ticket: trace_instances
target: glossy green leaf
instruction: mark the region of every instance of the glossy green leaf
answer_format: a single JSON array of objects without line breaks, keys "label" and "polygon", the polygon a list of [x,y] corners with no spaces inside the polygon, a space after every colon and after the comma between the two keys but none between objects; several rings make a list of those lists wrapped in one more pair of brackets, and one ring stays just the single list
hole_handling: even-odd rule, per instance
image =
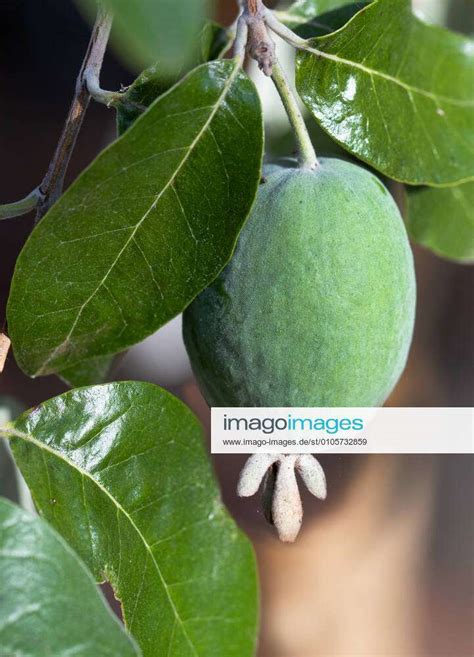
[{"label": "glossy green leaf", "polygon": [[[328,34],[340,28],[367,4],[357,2],[329,12],[318,18],[295,28],[295,33],[304,38],[311,38]],[[306,119],[306,126],[318,156],[334,157],[342,159],[355,160],[352,156],[331,138],[309,114]],[[272,159],[277,159],[295,152],[295,142],[294,133],[289,126],[288,131],[277,135],[267,135],[266,144],[266,156]]]},{"label": "glossy green leaf", "polygon": [[279,19],[288,26],[292,28],[305,24],[311,21],[315,18],[327,12],[330,12],[346,5],[351,4],[352,0],[297,0],[285,10],[276,11],[275,13]]},{"label": "glossy green leaf", "polygon": [[[157,98],[173,86],[187,71],[185,62],[171,76],[161,64],[157,63],[143,71],[122,96],[122,101],[117,107],[117,114],[118,132],[121,136],[152,103]],[[213,21],[207,21],[199,36],[193,57],[194,66],[206,63],[218,58],[229,45],[229,38],[227,30]]]},{"label": "glossy green leaf", "polygon": [[[114,29],[112,35],[112,41],[116,51],[126,62],[135,66],[139,70],[156,60],[160,60],[164,69],[170,72],[180,68],[182,62],[192,56],[193,42],[202,27],[207,11],[211,9],[212,3],[208,0],[138,0],[104,0],[104,3],[114,12]],[[84,8],[87,14],[94,15],[97,7],[95,0],[76,0],[80,6]]]},{"label": "glossy green leaf", "polygon": [[10,502],[0,498],[0,654],[4,657],[73,657],[136,657],[141,654],[130,637],[126,634],[99,591],[90,573],[63,539],[42,520],[24,511]]},{"label": "glossy green leaf", "polygon": [[31,376],[63,371],[85,360],[118,352],[144,339],[184,309],[198,293],[212,281],[231,257],[238,235],[253,203],[260,179],[263,142],[261,106],[254,86],[233,59],[202,65],[155,102],[134,125],[95,160],[35,228],[18,259],[8,305],[9,331],[18,364]]},{"label": "glossy green leaf", "polygon": [[474,178],[474,44],[471,40],[438,27],[425,24],[412,14],[409,0],[376,0],[356,15],[344,28],[330,35],[309,40],[309,51],[301,52],[297,61],[297,88],[304,102],[323,128],[346,149],[389,177],[414,184],[451,185]]},{"label": "glossy green leaf", "polygon": [[251,657],[254,653],[257,607],[255,564],[251,546],[229,517],[221,501],[204,447],[201,427],[189,409],[167,392],[151,384],[123,382],[75,390],[47,402],[21,417],[11,429],[9,437],[15,458],[30,488],[39,510],[73,547],[99,580],[108,579],[122,603],[126,625],[138,642],[145,657]]},{"label": "glossy green leaf", "polygon": [[370,3],[366,2],[355,2],[328,12],[308,22],[295,27],[295,32],[303,38],[308,39],[327,35],[340,29],[360,11]]},{"label": "glossy green leaf", "polygon": [[466,263],[474,263],[474,183],[467,183],[462,185],[446,188],[411,187],[407,189],[406,220],[408,232],[413,240],[443,257]]}]

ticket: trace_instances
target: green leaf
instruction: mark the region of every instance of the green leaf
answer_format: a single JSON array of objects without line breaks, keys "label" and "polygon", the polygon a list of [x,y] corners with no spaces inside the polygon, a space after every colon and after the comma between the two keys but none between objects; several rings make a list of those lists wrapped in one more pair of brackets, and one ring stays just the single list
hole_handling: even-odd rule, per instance
[{"label": "green leaf", "polygon": [[[118,132],[121,136],[152,103],[157,98],[177,83],[187,70],[184,64],[171,75],[165,71],[167,70],[158,62],[142,72],[122,96],[121,103],[117,105],[117,114]],[[217,59],[227,47],[229,43],[228,31],[213,21],[207,21],[199,35],[198,46],[193,56],[195,66]]]},{"label": "green leaf", "polygon": [[474,44],[471,40],[438,27],[426,25],[412,14],[409,0],[377,0],[360,12],[342,29],[328,36],[312,39],[306,51],[299,54],[297,61],[297,88],[304,102],[323,128],[347,150],[391,178],[409,183],[443,186],[474,179]]},{"label": "green leaf", "polygon": [[200,41],[200,62],[203,63],[217,59],[223,56],[226,51],[232,45],[233,37],[232,31],[226,28],[214,21],[207,21],[202,30]]},{"label": "green leaf", "polygon": [[211,282],[230,259],[237,238],[254,201],[260,178],[263,143],[261,106],[254,86],[233,59],[202,65],[164,95],[118,140],[100,155],[59,200],[32,233],[18,259],[12,284],[8,308],[9,331],[18,364],[27,374],[38,375],[64,370],[90,358],[116,353],[144,339],[179,313]]},{"label": "green leaf", "polygon": [[109,579],[122,604],[126,625],[138,642],[145,657],[223,657],[251,657],[254,653],[257,607],[255,564],[251,546],[229,517],[221,501],[204,447],[201,427],[192,413],[178,400],[162,389],[147,383],[123,382],[75,390],[47,402],[19,419],[9,431],[12,450],[40,511],[78,553],[99,580]]},{"label": "green leaf", "polygon": [[317,17],[308,22],[295,27],[295,32],[303,38],[308,39],[327,35],[340,29],[360,11],[370,3],[367,2],[358,2],[346,5]]},{"label": "green leaf", "polygon": [[141,653],[122,628],[99,591],[90,573],[63,539],[42,520],[24,511],[10,502],[0,498],[0,653],[6,657],[43,657],[50,654],[56,657],[136,657]]},{"label": "green leaf", "polygon": [[[354,3],[340,9],[326,13],[320,18],[296,27],[295,32],[303,38],[310,38],[330,33],[341,27],[367,3]],[[307,129],[318,156],[334,157],[356,161],[353,157],[329,136],[309,114],[305,120]],[[295,151],[295,140],[293,131],[288,125],[288,131],[278,134],[268,134],[266,140],[266,157],[272,160],[284,157]]]},{"label": "green leaf", "polygon": [[156,99],[171,88],[178,81],[180,76],[179,72],[172,76],[165,76],[159,62],[142,72],[128,88],[121,98],[121,102],[116,106],[117,114],[117,129],[119,136],[124,134],[127,129],[133,124]]},{"label": "green leaf", "polygon": [[309,22],[321,15],[330,12],[346,5],[351,4],[352,0],[296,0],[288,9],[275,12],[276,16],[285,24],[289,27],[294,28]]},{"label": "green leaf", "polygon": [[[191,57],[195,38],[201,29],[210,4],[208,0],[151,0],[104,0],[104,3],[114,12],[114,26],[112,41],[118,54],[128,63],[140,70],[155,60],[160,60],[163,68],[170,73],[181,68],[182,63]],[[94,15],[97,7],[95,0],[76,0],[89,16]]]},{"label": "green leaf", "polygon": [[415,188],[407,188],[407,217],[406,221],[409,234],[414,241],[430,249],[438,255],[464,263],[474,263],[474,182],[466,184],[442,189],[425,187]]},{"label": "green leaf", "polygon": [[[19,502],[20,496],[19,484],[16,466],[4,440],[0,436],[0,497],[6,497],[11,500]],[[18,400],[12,397],[0,395],[0,427],[8,422],[25,410],[25,406],[21,404]]]},{"label": "green leaf", "polygon": [[[16,469],[12,459],[8,451],[4,440],[0,438],[0,496],[5,496],[12,500],[17,501],[19,496],[18,487],[18,482],[16,474]],[[0,422],[3,409],[0,408]]]},{"label": "green leaf", "polygon": [[109,376],[115,357],[113,356],[102,356],[83,361],[67,369],[61,371],[60,377],[65,383],[71,387],[78,387],[96,384],[105,382]]},{"label": "green leaf", "polygon": [[[144,112],[158,97],[170,89],[181,77],[180,73],[170,76],[164,75],[160,65],[156,64],[143,72],[126,91],[123,95],[123,102],[117,106],[117,127],[119,136],[123,134]],[[109,378],[115,357],[111,354],[87,360],[62,371],[60,377],[69,387],[77,387],[102,383]],[[196,65],[208,62],[219,57],[229,45],[229,31],[213,21],[207,21],[200,34],[198,52],[196,56]]]}]

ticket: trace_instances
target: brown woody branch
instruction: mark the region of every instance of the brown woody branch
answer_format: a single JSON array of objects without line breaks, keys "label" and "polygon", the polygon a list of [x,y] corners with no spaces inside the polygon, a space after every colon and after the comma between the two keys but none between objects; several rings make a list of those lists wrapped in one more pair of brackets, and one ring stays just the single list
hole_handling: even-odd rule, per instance
[{"label": "brown woody branch", "polygon": [[91,97],[87,85],[87,77],[92,73],[97,75],[101,68],[113,20],[111,13],[99,4],[96,21],[92,32],[87,51],[77,78],[74,96],[57,147],[46,174],[39,188],[41,195],[37,209],[37,221],[41,219],[55,202],[62,195],[65,177],[73,150]]}]

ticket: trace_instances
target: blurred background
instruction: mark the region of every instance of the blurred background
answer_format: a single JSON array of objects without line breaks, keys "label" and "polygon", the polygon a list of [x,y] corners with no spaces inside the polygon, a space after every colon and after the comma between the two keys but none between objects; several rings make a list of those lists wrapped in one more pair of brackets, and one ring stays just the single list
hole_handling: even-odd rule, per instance
[{"label": "blurred background", "polygon": [[[473,456],[325,456],[321,458],[328,479],[329,495],[325,504],[305,496],[305,522],[298,542],[291,546],[280,544],[262,517],[257,498],[238,499],[234,492],[243,457],[221,456],[213,458],[225,501],[234,517],[253,540],[259,562],[262,587],[262,622],[259,657],[435,657],[472,657],[474,653],[474,487]],[[57,142],[91,30],[70,0],[0,0],[0,204],[23,197],[41,181]],[[398,406],[472,406],[474,387],[474,361],[473,268],[444,261],[415,246],[419,299],[414,343],[406,370],[388,404]],[[148,380],[163,386],[188,402],[209,429],[209,411],[195,384],[181,338],[181,325],[179,317],[117,361],[111,378]],[[32,380],[20,373],[11,354],[0,378],[0,415],[5,418],[67,389],[56,376]],[[91,103],[69,172],[69,183],[115,135],[115,112]],[[15,260],[33,225],[33,216],[0,222],[0,323],[4,326],[4,311]],[[453,29],[474,34],[474,0],[415,0],[414,9],[428,21],[447,24]],[[287,123],[271,84],[250,67],[264,99],[269,153],[292,149]],[[6,449],[0,444],[0,495],[31,504],[13,469]],[[108,53],[102,76],[103,87],[114,89],[131,83],[134,75]],[[233,0],[218,0],[215,17],[228,25],[236,14]],[[280,45],[282,59],[291,64],[291,54]]]}]

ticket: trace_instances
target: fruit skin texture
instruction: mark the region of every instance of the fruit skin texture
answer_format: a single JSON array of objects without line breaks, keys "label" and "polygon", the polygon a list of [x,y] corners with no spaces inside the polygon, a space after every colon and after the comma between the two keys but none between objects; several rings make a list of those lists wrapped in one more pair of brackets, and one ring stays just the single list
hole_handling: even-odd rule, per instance
[{"label": "fruit skin texture", "polygon": [[392,390],[404,368],[412,337],[415,311],[416,289],[413,259],[402,218],[390,194],[375,176],[363,168],[341,160],[322,159],[319,168],[313,171],[274,165],[267,168],[252,212],[241,234],[233,259],[213,284],[197,297],[184,315],[184,338],[197,380],[208,403],[214,406],[361,406],[377,406],[383,403]]}]

